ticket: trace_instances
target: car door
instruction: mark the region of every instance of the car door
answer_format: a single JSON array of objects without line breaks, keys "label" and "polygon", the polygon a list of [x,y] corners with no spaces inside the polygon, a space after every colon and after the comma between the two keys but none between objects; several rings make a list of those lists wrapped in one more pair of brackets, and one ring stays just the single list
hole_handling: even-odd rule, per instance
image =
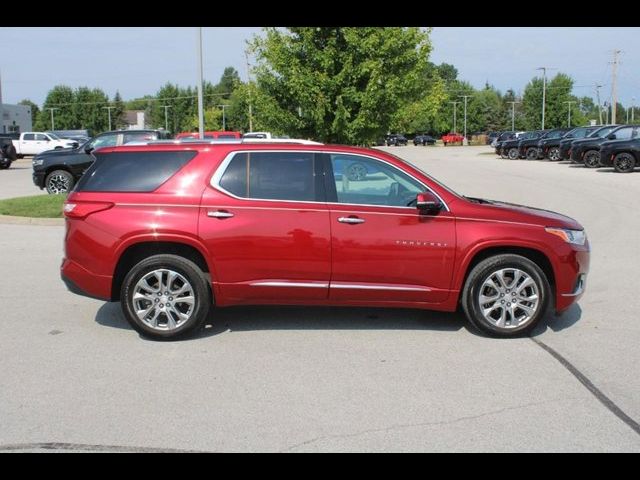
[{"label": "car door", "polygon": [[20,154],[25,155],[34,155],[41,152],[39,144],[43,143],[36,140],[36,133],[24,133],[20,142]]},{"label": "car door", "polygon": [[446,206],[435,215],[422,214],[415,206],[416,194],[429,190],[424,184],[387,162],[361,155],[327,154],[325,158],[327,196],[330,212],[332,272],[330,286],[330,300],[344,302],[406,302],[439,303],[448,297],[455,251],[455,219]]},{"label": "car door", "polygon": [[199,233],[212,257],[211,261],[215,268],[215,281],[223,294],[232,303],[289,303],[327,299],[331,265],[330,254],[329,212],[326,206],[321,162],[315,153],[288,151],[251,151],[234,151],[223,161],[203,194],[199,218]]}]

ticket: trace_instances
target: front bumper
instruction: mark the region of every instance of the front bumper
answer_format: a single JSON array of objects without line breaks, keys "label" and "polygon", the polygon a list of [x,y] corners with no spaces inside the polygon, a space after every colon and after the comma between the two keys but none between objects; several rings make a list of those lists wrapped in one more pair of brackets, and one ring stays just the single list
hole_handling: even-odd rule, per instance
[{"label": "front bumper", "polygon": [[588,244],[587,244],[579,250],[572,249],[570,253],[563,258],[556,271],[556,312],[560,313],[581,299],[585,291],[586,285],[586,281],[589,270],[590,262],[590,253]]},{"label": "front bumper", "polygon": [[43,189],[45,185],[45,172],[38,172],[34,171],[32,175],[33,182],[35,185],[41,189]]}]

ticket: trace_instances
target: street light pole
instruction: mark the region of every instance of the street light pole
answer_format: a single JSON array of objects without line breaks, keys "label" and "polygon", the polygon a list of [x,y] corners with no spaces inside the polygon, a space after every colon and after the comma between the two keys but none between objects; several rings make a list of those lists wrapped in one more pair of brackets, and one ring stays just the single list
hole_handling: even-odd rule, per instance
[{"label": "street light pole", "polygon": [[632,97],[632,101],[631,116],[631,123],[635,122],[634,121],[634,117],[635,103],[635,97]]},{"label": "street light pole", "polygon": [[247,51],[245,51],[246,66],[247,72],[248,99],[248,105],[249,127],[249,131],[252,132],[253,130],[253,125],[252,102],[251,91],[252,87],[251,84],[250,69],[250,65]]},{"label": "street light pole", "polygon": [[172,107],[168,105],[163,105],[160,107],[164,108],[165,112],[165,131],[168,131],[168,109]]},{"label": "street light pole", "polygon": [[108,111],[108,122],[109,126],[108,130],[111,131],[112,127],[111,116],[111,109],[112,109],[116,108],[113,106],[109,106],[107,107],[102,107],[103,109],[107,109]]},{"label": "street light pole", "polygon": [[461,102],[454,101],[448,102],[452,104],[453,104],[453,133],[457,133],[456,115],[457,109],[457,104]]},{"label": "street light pole", "polygon": [[568,128],[572,127],[571,126],[571,104],[576,103],[575,101],[565,101],[564,103],[568,105]]},{"label": "street light pole", "polygon": [[554,69],[555,68],[547,67],[540,67],[536,69],[538,70],[542,70],[543,72],[543,88],[542,109],[542,125],[541,130],[544,130],[545,122],[545,115],[546,93],[546,71]]},{"label": "street light pole", "polygon": [[198,91],[198,107],[199,129],[199,137],[201,140],[204,139],[204,128],[203,95],[203,71],[202,48],[202,27],[198,27],[197,44],[198,77],[197,89]]},{"label": "street light pole", "polygon": [[471,97],[471,95],[461,95],[463,96],[459,96],[464,99],[464,139],[463,143],[467,142],[467,99]]},{"label": "street light pole", "polygon": [[226,123],[225,108],[229,106],[228,104],[219,104],[221,105],[217,105],[222,108],[223,112],[223,131],[226,131]]},{"label": "street light pole", "polygon": [[51,130],[53,131],[55,130],[54,121],[54,113],[53,115],[54,110],[58,110],[60,108],[47,108],[50,110],[51,116],[51,126],[52,124]]},{"label": "street light pole", "polygon": [[522,102],[512,101],[510,101],[506,103],[510,103],[512,106],[512,131],[516,132],[515,131],[515,104],[518,104]]},{"label": "street light pole", "polygon": [[600,91],[599,89],[604,85],[600,85],[596,84],[595,86],[596,90],[598,106],[599,114],[599,124],[601,125],[603,124],[602,113],[602,107],[600,101]]}]

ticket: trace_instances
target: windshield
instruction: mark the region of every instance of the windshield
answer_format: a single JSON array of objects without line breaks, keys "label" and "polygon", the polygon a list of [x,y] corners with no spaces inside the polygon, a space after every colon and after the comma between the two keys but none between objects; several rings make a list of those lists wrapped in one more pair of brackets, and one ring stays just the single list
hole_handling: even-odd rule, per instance
[{"label": "windshield", "polygon": [[590,135],[590,137],[595,138],[602,138],[609,134],[613,129],[617,128],[617,126],[607,126],[609,127],[604,127],[598,130],[597,130]]},{"label": "windshield", "polygon": [[56,134],[49,132],[47,134],[51,139],[56,140],[61,140],[60,137],[59,138]]}]

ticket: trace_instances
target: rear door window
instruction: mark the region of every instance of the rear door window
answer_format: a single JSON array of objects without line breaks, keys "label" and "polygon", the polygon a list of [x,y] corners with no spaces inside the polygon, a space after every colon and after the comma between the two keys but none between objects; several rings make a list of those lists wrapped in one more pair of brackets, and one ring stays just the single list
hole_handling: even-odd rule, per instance
[{"label": "rear door window", "polygon": [[234,156],[220,177],[217,185],[214,176],[214,185],[237,197],[268,200],[299,201],[324,201],[324,190],[322,186],[322,166],[314,153],[304,152],[242,152]]},{"label": "rear door window", "polygon": [[113,192],[150,192],[156,189],[171,177],[195,156],[197,152],[193,151],[177,151],[155,152],[119,152],[96,154],[96,160],[81,178],[74,191]]}]

